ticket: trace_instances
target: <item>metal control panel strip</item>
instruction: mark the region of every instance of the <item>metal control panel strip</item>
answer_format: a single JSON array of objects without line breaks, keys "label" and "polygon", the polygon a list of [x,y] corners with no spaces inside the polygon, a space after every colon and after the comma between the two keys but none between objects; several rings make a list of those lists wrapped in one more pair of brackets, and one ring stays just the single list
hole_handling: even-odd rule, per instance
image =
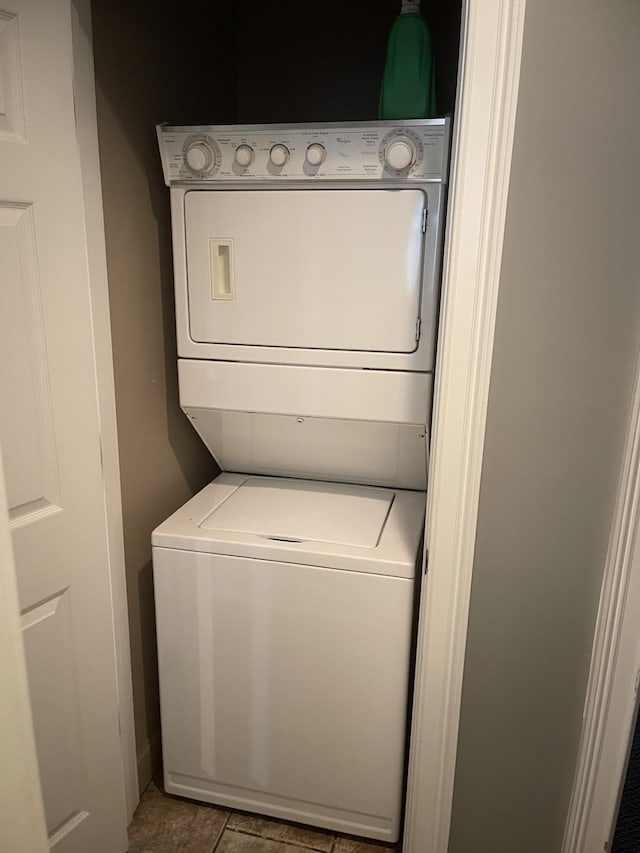
[{"label": "metal control panel strip", "polygon": [[445,182],[449,143],[449,119],[433,119],[402,122],[391,122],[313,125],[276,125],[179,127],[159,125],[157,130],[166,185],[218,182],[233,183],[298,181],[387,180]]}]

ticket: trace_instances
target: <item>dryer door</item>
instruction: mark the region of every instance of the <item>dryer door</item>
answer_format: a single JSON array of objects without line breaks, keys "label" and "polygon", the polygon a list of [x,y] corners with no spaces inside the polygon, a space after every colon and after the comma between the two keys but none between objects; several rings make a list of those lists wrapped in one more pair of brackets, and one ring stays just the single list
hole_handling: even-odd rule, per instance
[{"label": "dryer door", "polygon": [[253,346],[400,353],[411,353],[417,348],[417,323],[420,313],[425,195],[421,190],[315,190],[191,191],[185,194],[185,219],[190,336],[195,342]]}]

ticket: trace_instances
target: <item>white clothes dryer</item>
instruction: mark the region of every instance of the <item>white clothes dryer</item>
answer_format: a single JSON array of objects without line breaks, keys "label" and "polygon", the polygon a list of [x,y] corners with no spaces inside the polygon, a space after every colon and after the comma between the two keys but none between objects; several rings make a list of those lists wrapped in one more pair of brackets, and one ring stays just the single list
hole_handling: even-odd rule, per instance
[{"label": "white clothes dryer", "polygon": [[169,793],[391,842],[399,837],[415,569],[424,516],[424,493],[224,473],[154,531],[153,542],[165,786]]},{"label": "white clothes dryer", "polygon": [[449,120],[430,120],[346,124],[198,127],[158,126],[158,136],[166,183],[170,187],[175,285],[180,405],[223,470],[418,489],[426,489],[428,434],[435,354],[441,241],[448,155]]}]

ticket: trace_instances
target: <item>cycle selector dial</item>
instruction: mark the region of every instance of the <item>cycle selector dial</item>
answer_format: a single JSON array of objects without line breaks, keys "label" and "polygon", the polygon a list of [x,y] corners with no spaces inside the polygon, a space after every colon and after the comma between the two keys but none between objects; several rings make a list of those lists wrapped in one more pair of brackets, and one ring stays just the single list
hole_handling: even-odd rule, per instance
[{"label": "cycle selector dial", "polygon": [[406,137],[397,137],[387,145],[384,154],[386,164],[392,169],[399,171],[405,170],[411,167],[416,161],[416,148],[412,141]]},{"label": "cycle selector dial", "polygon": [[215,153],[209,144],[203,141],[199,141],[191,144],[187,149],[185,155],[185,160],[189,168],[192,171],[200,174],[209,172],[214,167],[216,159]]},{"label": "cycle selector dial", "polygon": [[244,144],[237,145],[235,152],[235,160],[237,164],[243,168],[250,166],[254,159],[254,152],[251,146]]},{"label": "cycle selector dial", "polygon": [[289,159],[290,155],[289,149],[284,144],[276,144],[270,149],[269,158],[272,164],[279,168],[283,167]]},{"label": "cycle selector dial", "polygon": [[324,161],[326,157],[326,150],[323,145],[316,143],[312,143],[307,147],[306,154],[306,159],[310,166],[319,167]]}]

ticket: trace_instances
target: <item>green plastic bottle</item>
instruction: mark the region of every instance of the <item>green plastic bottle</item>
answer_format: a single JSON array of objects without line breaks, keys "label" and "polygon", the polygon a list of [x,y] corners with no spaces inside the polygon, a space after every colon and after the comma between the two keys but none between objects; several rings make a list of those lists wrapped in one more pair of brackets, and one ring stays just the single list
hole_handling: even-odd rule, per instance
[{"label": "green plastic bottle", "polygon": [[388,120],[395,119],[430,118],[436,116],[435,83],[435,73],[430,32],[426,22],[420,12],[419,3],[411,0],[404,0],[401,12],[394,22],[389,36],[386,61],[380,95],[379,108],[379,118]]}]

